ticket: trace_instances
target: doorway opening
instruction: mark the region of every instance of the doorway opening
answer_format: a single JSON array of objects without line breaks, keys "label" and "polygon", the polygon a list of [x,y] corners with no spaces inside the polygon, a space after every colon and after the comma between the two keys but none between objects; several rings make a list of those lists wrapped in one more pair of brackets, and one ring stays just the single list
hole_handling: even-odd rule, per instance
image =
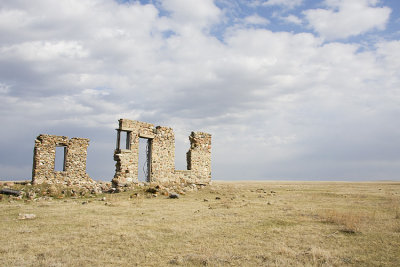
[{"label": "doorway opening", "polygon": [[143,138],[139,138],[139,150],[138,171],[138,181],[141,182],[150,182],[151,168],[151,145],[152,139]]},{"label": "doorway opening", "polygon": [[56,146],[55,154],[55,158],[54,171],[65,171],[65,167],[66,149],[68,147],[60,145],[58,146]]}]

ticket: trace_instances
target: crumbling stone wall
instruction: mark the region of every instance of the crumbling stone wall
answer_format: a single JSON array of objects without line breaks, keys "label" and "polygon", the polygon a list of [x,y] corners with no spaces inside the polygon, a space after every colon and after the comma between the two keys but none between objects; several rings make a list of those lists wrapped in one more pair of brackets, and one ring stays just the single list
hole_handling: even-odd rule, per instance
[{"label": "crumbling stone wall", "polygon": [[175,139],[174,134],[172,128],[166,127],[156,126],[155,136],[151,143],[151,160],[150,181],[166,182],[171,181],[176,181],[176,177],[174,176],[175,166]]},{"label": "crumbling stone wall", "polygon": [[187,154],[187,169],[192,171],[192,175],[198,179],[205,176],[211,179],[211,135],[207,133],[201,132],[192,132],[189,138],[191,146]]},{"label": "crumbling stone wall", "polygon": [[[117,147],[114,153],[114,159],[116,162],[116,169],[113,181],[114,185],[122,185],[134,182],[138,182],[139,139],[144,138],[148,139],[149,145],[148,165],[149,173],[147,179],[150,182],[159,182],[163,183],[168,182],[207,183],[211,182],[211,135],[207,133],[197,132],[192,132],[189,138],[191,145],[187,155],[187,170],[175,170],[175,139],[173,129],[168,127],[154,126],[153,124],[125,119],[120,119],[117,131]],[[127,144],[124,148],[120,147],[121,140],[121,136],[124,131],[127,135]]]},{"label": "crumbling stone wall", "polygon": [[[32,183],[40,184],[44,182],[49,183],[79,184],[86,183],[93,183],[93,181],[86,172],[86,168],[87,148],[89,144],[89,139],[81,138],[69,138],[65,136],[48,135],[42,134],[36,138],[35,142],[32,175]],[[55,166],[56,148],[57,146],[65,147],[64,171],[54,171]]]},{"label": "crumbling stone wall", "polygon": [[[138,181],[138,171],[139,149],[139,137],[153,139],[155,135],[154,134],[153,125],[148,123],[143,122],[139,122],[128,120],[124,120],[120,119],[119,122],[119,127],[117,130],[117,147],[114,153],[114,159],[116,162],[116,170],[115,175],[113,181],[122,184]],[[128,135],[126,140],[127,144],[124,148],[120,147],[121,140],[121,136],[124,132]]]}]

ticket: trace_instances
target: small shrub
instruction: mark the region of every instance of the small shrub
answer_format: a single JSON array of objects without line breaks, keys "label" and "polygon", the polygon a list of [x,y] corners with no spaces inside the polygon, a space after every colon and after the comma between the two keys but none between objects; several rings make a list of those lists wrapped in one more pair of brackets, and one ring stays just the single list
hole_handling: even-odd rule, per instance
[{"label": "small shrub", "polygon": [[190,265],[203,266],[207,266],[209,263],[209,259],[208,257],[204,255],[194,254],[189,254],[184,257],[184,263],[186,263]]},{"label": "small shrub", "polygon": [[60,195],[60,191],[62,191],[55,185],[53,184],[49,186],[47,190],[48,195],[50,195],[52,197],[58,197]]},{"label": "small shrub", "polygon": [[395,219],[400,219],[400,204],[398,202],[394,202],[393,205],[393,207],[395,215]]},{"label": "small shrub", "polygon": [[330,251],[325,250],[319,247],[314,247],[314,246],[310,248],[309,255],[310,253],[312,263],[316,266],[322,266],[330,263],[332,257]]},{"label": "small shrub", "polygon": [[361,232],[361,224],[364,216],[358,213],[352,212],[346,211],[348,212],[340,212],[336,210],[328,210],[321,216],[323,217],[325,222],[337,224],[342,226],[342,227],[341,231],[347,233],[356,233]]}]

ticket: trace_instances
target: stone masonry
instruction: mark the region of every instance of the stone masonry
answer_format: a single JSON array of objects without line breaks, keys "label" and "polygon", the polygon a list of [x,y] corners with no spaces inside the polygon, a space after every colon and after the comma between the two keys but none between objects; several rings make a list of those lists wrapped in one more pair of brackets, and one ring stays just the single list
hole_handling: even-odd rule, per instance
[{"label": "stone masonry", "polygon": [[[211,134],[200,132],[192,132],[189,137],[190,143],[190,148],[187,154],[187,170],[175,170],[175,138],[172,128],[159,126],[155,127],[153,124],[125,119],[120,119],[117,131],[117,146],[114,153],[114,159],[116,162],[116,170],[112,183],[119,186],[131,183],[138,183],[139,138],[144,138],[148,140],[148,173],[147,182],[160,182],[162,183],[169,182],[199,183],[203,184],[211,182]],[[121,135],[126,136],[126,144],[124,148],[120,147],[121,141]]]},{"label": "stone masonry", "polygon": [[[81,138],[69,138],[65,136],[48,135],[42,134],[36,138],[35,142],[32,175],[32,183],[39,184],[46,182],[47,183],[79,184],[92,183],[94,182],[86,172],[86,168],[87,148],[89,144],[89,139]],[[64,171],[54,171],[55,165],[56,147],[64,147]]]}]

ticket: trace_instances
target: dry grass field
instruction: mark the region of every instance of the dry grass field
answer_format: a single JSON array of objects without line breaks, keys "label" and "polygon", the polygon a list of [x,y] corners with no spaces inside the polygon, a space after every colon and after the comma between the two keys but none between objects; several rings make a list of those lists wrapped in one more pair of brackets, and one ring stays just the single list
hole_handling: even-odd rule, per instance
[{"label": "dry grass field", "polygon": [[[214,182],[213,185],[196,192],[189,192],[178,199],[169,199],[164,196],[153,197],[140,192],[137,197],[130,192],[98,195],[91,198],[70,198],[34,201],[12,200],[4,196],[0,202],[0,231],[1,235],[0,260],[2,266],[173,266],[325,266],[400,266],[400,182],[347,183],[343,182]],[[18,214],[36,214],[34,219],[20,220]]]}]

